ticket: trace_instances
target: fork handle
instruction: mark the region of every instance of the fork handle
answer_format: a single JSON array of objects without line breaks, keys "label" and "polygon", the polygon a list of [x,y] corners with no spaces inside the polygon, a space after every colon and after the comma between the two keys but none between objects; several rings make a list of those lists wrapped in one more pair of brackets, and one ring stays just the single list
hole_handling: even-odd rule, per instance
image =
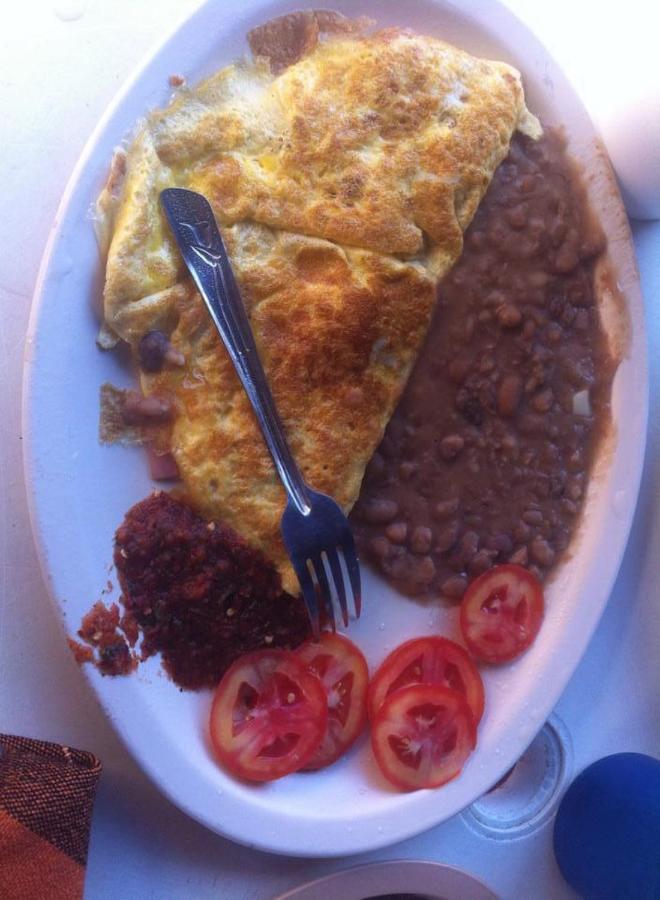
[{"label": "fork handle", "polygon": [[195,282],[234,365],[251,404],[276,468],[289,499],[304,516],[312,509],[307,486],[295,461],[285,436],[283,427],[258,354],[252,331],[211,206],[202,195],[185,189],[172,188],[161,191],[161,202],[185,262]]}]

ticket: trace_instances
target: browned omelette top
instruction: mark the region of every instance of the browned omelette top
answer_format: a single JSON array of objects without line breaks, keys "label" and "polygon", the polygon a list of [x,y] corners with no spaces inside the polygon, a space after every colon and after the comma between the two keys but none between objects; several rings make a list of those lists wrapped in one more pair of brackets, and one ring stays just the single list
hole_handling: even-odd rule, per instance
[{"label": "browned omelette top", "polygon": [[189,496],[204,514],[224,519],[277,563],[287,590],[297,589],[278,531],[285,498],[238,379],[183,268],[158,207],[159,190],[170,185],[189,186],[207,195],[221,224],[269,380],[295,454],[308,481],[350,509],[358,493],[364,469],[382,435],[424,337],[434,305],[436,283],[459,256],[467,226],[517,127],[538,134],[538,122],[526,111],[519,74],[504,64],[479,60],[435,39],[390,29],[367,37],[344,35],[316,44],[314,31],[324,19],[306,17],[251,36],[252,47],[276,46],[278,34],[294,34],[303,58],[274,75],[263,58],[226,67],[193,91],[182,90],[167,109],[151,114],[129,149],[121,188],[105,192],[100,201],[112,231],[104,294],[106,326],[135,347],[144,333],[156,327],[166,332],[186,363],[141,376],[143,391],[171,397],[176,414],[159,439],[174,452]]}]

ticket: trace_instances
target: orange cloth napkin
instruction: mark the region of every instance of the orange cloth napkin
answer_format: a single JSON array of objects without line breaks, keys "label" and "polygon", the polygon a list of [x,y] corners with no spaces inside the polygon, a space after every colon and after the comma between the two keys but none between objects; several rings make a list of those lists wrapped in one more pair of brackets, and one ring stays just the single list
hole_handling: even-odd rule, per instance
[{"label": "orange cloth napkin", "polygon": [[93,803],[102,765],[91,753],[48,742],[0,734],[0,897],[15,900],[77,900],[82,897]]}]

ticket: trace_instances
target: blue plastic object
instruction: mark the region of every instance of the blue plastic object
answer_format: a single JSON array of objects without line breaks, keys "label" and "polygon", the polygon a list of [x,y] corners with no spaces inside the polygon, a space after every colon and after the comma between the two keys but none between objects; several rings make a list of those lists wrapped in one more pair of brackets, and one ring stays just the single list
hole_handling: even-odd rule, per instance
[{"label": "blue plastic object", "polygon": [[586,900],[660,900],[660,761],[639,753],[621,753],[604,758],[586,768],[568,788],[559,806],[554,827],[554,849],[558,865],[566,881]]}]

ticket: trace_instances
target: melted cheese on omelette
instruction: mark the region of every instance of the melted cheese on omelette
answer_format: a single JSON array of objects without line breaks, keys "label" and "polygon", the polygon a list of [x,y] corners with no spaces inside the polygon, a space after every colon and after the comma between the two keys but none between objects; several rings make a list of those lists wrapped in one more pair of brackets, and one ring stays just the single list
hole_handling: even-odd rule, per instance
[{"label": "melted cheese on omelette", "polygon": [[479,60],[439,40],[389,29],[369,37],[343,36],[306,48],[308,55],[274,75],[263,57],[226,67],[193,90],[181,90],[169,107],[150,114],[129,149],[120,193],[114,180],[98,201],[112,229],[104,292],[105,326],[134,347],[147,330],[162,329],[186,358],[185,366],[142,375],[143,392],[167,394],[175,400],[176,416],[160,441],[176,458],[189,497],[203,514],[224,519],[275,562],[287,591],[297,592],[297,583],[280,539],[279,522],[286,499],[241,385],[184,268],[159,207],[159,192],[166,186],[187,186],[206,194],[221,225],[266,372],[296,458],[311,486],[333,495],[347,512],[357,497],[365,466],[380,440],[423,341],[433,309],[437,282],[460,256],[463,235],[517,127],[535,136],[540,126],[526,109],[519,74],[504,63]]}]

